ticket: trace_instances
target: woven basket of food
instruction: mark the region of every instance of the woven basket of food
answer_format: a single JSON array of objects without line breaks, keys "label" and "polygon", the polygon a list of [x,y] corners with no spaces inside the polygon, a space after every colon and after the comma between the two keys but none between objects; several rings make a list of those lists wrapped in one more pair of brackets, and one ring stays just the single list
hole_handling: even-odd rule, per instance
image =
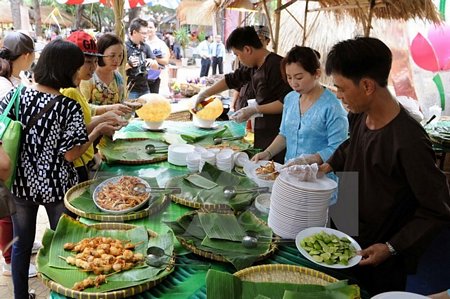
[{"label": "woven basket of food", "polygon": [[170,233],[159,235],[142,227],[127,224],[115,223],[103,223],[90,226],[81,223],[67,216],[62,216],[55,231],[47,230],[43,238],[43,246],[40,250],[36,259],[39,277],[45,285],[56,292],[72,298],[112,298],[125,298],[144,291],[154,286],[160,282],[173,271],[174,258],[168,258],[168,262],[159,268],[148,266],[145,262],[146,249],[150,246],[156,246],[162,248],[169,256],[173,254],[173,235]]}]

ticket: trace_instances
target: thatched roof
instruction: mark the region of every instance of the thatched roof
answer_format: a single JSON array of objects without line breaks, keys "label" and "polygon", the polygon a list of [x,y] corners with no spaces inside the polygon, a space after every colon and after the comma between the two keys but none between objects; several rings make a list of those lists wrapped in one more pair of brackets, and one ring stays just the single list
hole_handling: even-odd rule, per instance
[{"label": "thatched roof", "polygon": [[[308,19],[307,38],[304,45],[316,49],[321,55],[322,64],[325,62],[327,53],[334,44],[342,40],[363,35],[364,29],[361,23],[348,15],[337,16],[334,14],[325,14],[321,12],[309,13]],[[304,11],[305,5],[305,1],[298,1],[281,12],[281,26],[278,48],[278,54],[285,56],[288,51],[295,45],[302,45],[303,39],[303,32],[298,23],[303,24],[305,15],[293,13],[299,11]],[[372,24],[373,28],[371,32],[371,36],[379,38],[388,45],[393,52],[401,50],[407,52],[410,42],[408,36],[407,22],[400,20],[391,20],[375,19]],[[412,20],[410,22],[419,23],[415,26],[422,28],[426,28],[426,21]],[[320,80],[325,84],[332,85],[331,78],[326,77],[324,73]]]},{"label": "thatched roof", "polygon": [[312,2],[318,2],[321,6],[320,10],[325,11],[329,11],[337,15],[337,16],[348,15],[360,22],[366,19],[372,1],[373,6],[373,16],[382,19],[405,20],[416,18],[427,20],[434,22],[440,22],[440,17],[435,5],[432,0],[360,0],[309,0]]},{"label": "thatched roof", "polygon": [[[316,11],[323,11],[335,14],[338,18],[345,15],[350,16],[358,21],[365,21],[372,1],[373,4],[373,17],[383,19],[406,20],[416,18],[427,20],[434,22],[440,22],[440,17],[433,0],[309,0],[310,3],[318,3],[320,7],[310,9],[311,12]],[[209,0],[206,2],[211,2],[215,4],[215,9],[218,10],[229,7],[233,3],[240,0]],[[306,2],[306,0],[291,0],[282,6],[286,7],[297,1]],[[252,3],[255,3],[264,1],[251,0]]]},{"label": "thatched roof", "polygon": [[[41,19],[44,24],[50,24],[57,25],[57,23],[62,27],[70,28],[74,26],[75,22],[75,17],[70,14],[62,9],[58,9],[54,11],[55,7],[51,6],[40,6]],[[94,27],[93,23],[86,16],[82,16],[81,22],[81,28],[87,28]],[[50,14],[53,12],[54,18]],[[36,21],[32,18],[33,22]]]},{"label": "thatched roof", "polygon": [[[10,1],[6,2],[1,1],[3,2],[0,2],[0,24],[12,24],[13,22],[11,10],[11,5]],[[29,22],[28,15],[28,7],[21,5],[21,14],[22,22]],[[23,23],[24,29],[28,27],[24,24]]]},{"label": "thatched roof", "polygon": [[211,26],[214,21],[214,15],[209,13],[205,14],[202,7],[207,1],[186,0],[182,0],[179,5],[176,12],[177,14],[177,18],[181,25],[190,24],[194,25],[198,25]]},{"label": "thatched roof", "polygon": [[75,19],[75,17],[69,14],[62,10],[58,10],[59,13],[54,13],[54,18],[49,15],[54,11],[55,7],[51,6],[40,6],[40,10],[42,22],[45,24],[52,24],[56,25],[56,23],[63,27],[68,27],[68,28],[73,26]]}]

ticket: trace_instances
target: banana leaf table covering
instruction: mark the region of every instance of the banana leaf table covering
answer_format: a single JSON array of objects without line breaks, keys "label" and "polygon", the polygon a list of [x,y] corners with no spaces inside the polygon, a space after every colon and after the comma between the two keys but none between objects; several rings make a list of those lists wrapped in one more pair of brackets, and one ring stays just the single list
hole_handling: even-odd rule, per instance
[{"label": "banana leaf table covering", "polygon": [[[206,277],[207,271],[200,269],[185,267],[175,267],[174,272],[170,275],[158,285],[143,293],[130,297],[133,299],[148,299],[153,298],[176,299],[190,298],[193,299],[207,298],[206,289]],[[155,177],[159,186],[164,186],[168,180],[176,176],[181,176],[189,173],[186,167],[181,167],[172,165],[167,162],[160,162],[160,163],[141,165],[109,165],[103,164],[99,173],[110,176],[125,175],[134,175],[146,177]],[[351,277],[340,271],[321,267],[304,258],[298,251],[295,245],[286,246],[282,244],[274,254],[264,261],[256,264],[282,264],[299,265],[320,271],[339,279],[349,279],[349,283],[354,283]],[[129,224],[140,225],[159,233],[166,231],[168,227],[164,222],[174,221],[186,213],[194,210],[173,202],[164,209],[149,217],[127,222]],[[177,255],[176,262],[182,264],[187,264],[198,262],[210,263],[212,269],[233,273],[237,270],[230,264],[219,262],[214,262],[198,256],[187,251],[176,242],[174,246]],[[252,204],[248,209],[263,219],[267,221],[267,215],[260,214]],[[51,299],[65,299],[66,297],[53,291],[49,294]],[[361,298],[369,298],[368,293],[361,289]],[[85,223],[98,223],[93,220],[82,218],[81,221]]]}]

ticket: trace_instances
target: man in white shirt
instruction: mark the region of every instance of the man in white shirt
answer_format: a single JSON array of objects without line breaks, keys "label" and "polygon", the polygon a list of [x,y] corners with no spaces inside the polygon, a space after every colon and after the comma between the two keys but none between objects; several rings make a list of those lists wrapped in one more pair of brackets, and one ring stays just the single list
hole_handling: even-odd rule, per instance
[{"label": "man in white shirt", "polygon": [[205,40],[201,42],[198,46],[198,51],[201,58],[201,66],[200,77],[203,77],[208,76],[210,65],[211,67],[212,46],[212,36],[205,36]]},{"label": "man in white shirt", "polygon": [[220,35],[215,36],[215,41],[212,45],[212,54],[213,52],[212,61],[212,74],[215,75],[218,67],[219,71],[219,74],[223,74],[223,59],[225,55],[225,47],[223,43]]},{"label": "man in white shirt", "polygon": [[151,93],[158,93],[161,81],[160,76],[161,72],[164,68],[169,62],[170,55],[170,51],[165,42],[158,37],[156,33],[156,29],[155,25],[153,21],[148,21],[148,34],[146,42],[150,47],[152,51],[156,58],[159,68],[155,70],[153,69],[149,69],[147,78],[149,87]]}]

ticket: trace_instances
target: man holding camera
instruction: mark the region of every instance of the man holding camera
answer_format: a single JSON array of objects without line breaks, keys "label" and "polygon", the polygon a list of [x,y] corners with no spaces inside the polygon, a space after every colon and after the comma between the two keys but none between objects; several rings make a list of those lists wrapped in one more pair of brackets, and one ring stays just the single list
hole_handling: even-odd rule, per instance
[{"label": "man holding camera", "polygon": [[147,68],[154,69],[158,69],[158,63],[155,58],[155,57],[150,48],[145,42],[148,34],[148,22],[140,18],[135,18],[130,22],[129,31],[129,37],[125,44],[127,48],[128,68],[126,72],[128,77],[128,84],[129,88],[128,93],[128,99],[136,99],[142,95],[149,93],[150,91],[147,80],[148,73]]}]

